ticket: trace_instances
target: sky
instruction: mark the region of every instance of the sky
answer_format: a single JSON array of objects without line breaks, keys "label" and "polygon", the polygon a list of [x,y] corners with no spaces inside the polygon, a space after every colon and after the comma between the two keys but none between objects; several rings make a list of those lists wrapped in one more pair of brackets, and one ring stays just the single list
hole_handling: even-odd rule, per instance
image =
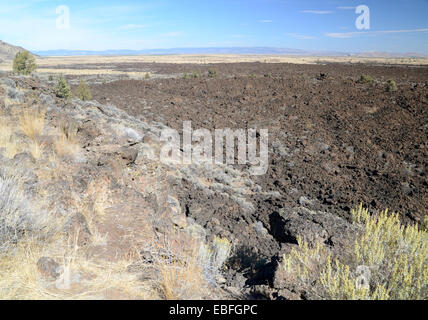
[{"label": "sky", "polygon": [[[269,47],[348,52],[384,51],[391,52],[415,52],[428,54],[428,0],[237,0],[92,0],[6,0],[0,0],[0,40],[34,51],[59,49],[80,50],[130,49],[134,50],[199,47]],[[365,5],[366,10],[356,13],[356,7]]]}]

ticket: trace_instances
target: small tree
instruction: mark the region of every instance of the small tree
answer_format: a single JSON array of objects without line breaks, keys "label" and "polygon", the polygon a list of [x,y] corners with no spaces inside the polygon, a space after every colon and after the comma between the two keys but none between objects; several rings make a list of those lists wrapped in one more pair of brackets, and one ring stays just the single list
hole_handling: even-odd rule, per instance
[{"label": "small tree", "polygon": [[57,81],[57,83],[55,87],[55,93],[57,97],[62,98],[69,100],[70,100],[72,96],[72,92],[65,78],[61,75],[60,75]]},{"label": "small tree", "polygon": [[150,73],[148,72],[146,72],[145,77],[145,79],[150,79],[151,77]]},{"label": "small tree", "polygon": [[13,62],[13,71],[16,73],[26,75],[30,75],[35,69],[36,71],[37,65],[34,56],[32,55],[27,51],[21,51],[16,54],[14,59]]},{"label": "small tree", "polygon": [[76,93],[77,97],[83,101],[91,100],[92,96],[91,92],[87,85],[86,86],[86,82],[82,80],[81,79],[78,88],[77,86]]}]

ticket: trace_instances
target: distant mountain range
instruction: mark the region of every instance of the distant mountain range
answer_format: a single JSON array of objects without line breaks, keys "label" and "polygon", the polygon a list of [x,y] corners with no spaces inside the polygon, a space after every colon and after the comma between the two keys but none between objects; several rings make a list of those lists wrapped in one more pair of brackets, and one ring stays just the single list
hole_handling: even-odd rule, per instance
[{"label": "distant mountain range", "polygon": [[[32,51],[33,54],[41,56],[74,56],[97,55],[159,55],[182,54],[249,54],[272,55],[285,55],[308,56],[333,56],[338,57],[343,56],[352,57],[350,56],[361,57],[381,57],[385,58],[402,57],[408,58],[412,57],[417,58],[428,57],[428,54],[408,53],[367,52],[359,53],[352,53],[332,51],[309,51],[287,48],[263,47],[207,47],[205,48],[182,48],[160,49],[130,50],[109,50],[99,51],[77,50],[60,50]],[[11,60],[17,52],[26,50],[24,48],[8,44],[0,40],[0,60]]]},{"label": "distant mountain range", "polygon": [[397,57],[410,58],[410,57],[419,58],[428,57],[428,54],[410,53],[367,52],[357,53],[352,53],[332,51],[308,51],[296,49],[267,47],[207,47],[205,48],[182,48],[160,49],[130,50],[110,50],[98,51],[76,50],[60,50],[34,51],[35,54],[42,56],[73,56],[96,55],[158,55],[181,54],[256,54],[309,56],[339,56],[372,57],[389,57],[393,58]]}]

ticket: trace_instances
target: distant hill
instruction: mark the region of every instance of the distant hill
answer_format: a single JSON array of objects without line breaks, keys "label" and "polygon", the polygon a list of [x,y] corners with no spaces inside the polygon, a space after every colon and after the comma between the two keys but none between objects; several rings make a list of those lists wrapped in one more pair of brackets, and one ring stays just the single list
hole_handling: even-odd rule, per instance
[{"label": "distant hill", "polygon": [[266,55],[270,54],[275,55],[294,55],[303,56],[307,55],[338,56],[349,55],[345,53],[329,51],[306,51],[297,49],[285,48],[263,47],[207,47],[203,48],[182,48],[160,49],[130,50],[112,50],[98,51],[76,50],[59,50],[37,51],[35,53],[41,56],[71,56],[94,55],[159,55],[182,54],[262,54]]},{"label": "distant hill", "polygon": [[256,47],[208,47],[204,48],[182,48],[160,49],[130,50],[113,50],[97,51],[75,50],[59,50],[37,51],[36,54],[43,56],[59,56],[82,55],[139,55],[144,54],[151,55],[186,54],[276,54],[299,55],[305,54],[305,51],[301,50],[284,48]]},{"label": "distant hill", "polygon": [[77,50],[59,50],[35,51],[35,53],[41,56],[73,56],[96,55],[158,55],[181,54],[260,54],[310,56],[343,56],[366,57],[393,58],[401,57],[406,58],[417,58],[428,57],[428,55],[426,55],[415,53],[398,53],[376,52],[370,52],[354,53],[331,51],[309,51],[287,48],[261,47],[208,47],[206,48],[182,48],[160,49],[130,50],[111,50],[99,51]]},{"label": "distant hill", "polygon": [[2,61],[13,60],[14,56],[15,58],[16,53],[23,51],[27,51],[27,50],[21,47],[12,45],[7,43],[0,40],[0,62]]}]

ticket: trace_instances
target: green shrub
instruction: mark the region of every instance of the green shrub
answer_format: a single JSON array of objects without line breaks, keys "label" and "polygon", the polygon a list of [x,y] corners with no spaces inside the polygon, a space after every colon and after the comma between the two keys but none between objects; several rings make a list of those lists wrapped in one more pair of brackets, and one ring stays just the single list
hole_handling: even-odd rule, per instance
[{"label": "green shrub", "polygon": [[281,267],[284,273],[284,278],[291,279],[302,288],[317,298],[324,299],[379,300],[411,300],[426,299],[428,290],[428,231],[419,229],[418,225],[403,226],[400,222],[398,214],[388,214],[387,210],[377,215],[371,216],[368,210],[361,207],[351,211],[353,222],[361,231],[355,240],[350,252],[344,253],[338,258],[333,258],[326,246],[320,243],[311,248],[306,242],[299,238],[299,248],[292,250],[290,254],[283,256]]},{"label": "green shrub", "polygon": [[249,78],[254,79],[256,78],[256,75],[252,73],[250,75],[249,73]]},{"label": "green shrub", "polygon": [[15,56],[13,62],[13,71],[18,74],[29,75],[35,70],[36,70],[37,66],[34,56],[33,56],[27,51],[21,51],[23,52],[18,52]]},{"label": "green shrub", "polygon": [[55,93],[57,97],[62,98],[69,100],[72,98],[72,92],[69,85],[66,80],[61,74],[58,78],[57,83],[55,87]]},{"label": "green shrub", "polygon": [[217,77],[218,73],[216,69],[209,69],[208,71],[208,75],[210,78],[214,78]]},{"label": "green shrub", "polygon": [[49,75],[48,79],[49,81],[53,81],[54,79],[55,78],[51,75]]},{"label": "green shrub", "polygon": [[356,82],[363,84],[370,84],[374,82],[373,76],[372,78],[370,75],[361,75],[360,79]]},{"label": "green shrub", "polygon": [[145,77],[145,79],[150,79],[151,77],[150,73],[148,72],[146,72]]},{"label": "green shrub", "polygon": [[81,79],[79,85],[76,90],[76,94],[79,99],[83,101],[91,100],[92,96],[91,92],[87,85],[86,86],[86,82],[82,80]]},{"label": "green shrub", "polygon": [[396,82],[393,80],[388,80],[386,84],[385,89],[388,92],[394,92],[398,90]]},{"label": "green shrub", "polygon": [[425,87],[426,85],[428,88],[428,79],[425,83]]},{"label": "green shrub", "polygon": [[192,73],[192,77],[195,79],[199,78],[199,73],[195,71],[195,72]]}]

